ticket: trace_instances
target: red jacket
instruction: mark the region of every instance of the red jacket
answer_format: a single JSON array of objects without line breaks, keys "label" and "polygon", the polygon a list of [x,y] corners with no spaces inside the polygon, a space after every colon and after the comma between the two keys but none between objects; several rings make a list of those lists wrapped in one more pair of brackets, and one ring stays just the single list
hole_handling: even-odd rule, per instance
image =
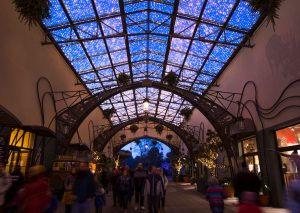
[{"label": "red jacket", "polygon": [[262,213],[259,207],[255,204],[240,204],[239,206],[238,213]]},{"label": "red jacket", "polygon": [[18,212],[27,213],[41,213],[43,212],[49,207],[52,195],[52,194],[49,187],[47,178],[43,176],[39,176],[41,177],[37,177],[24,185],[24,186],[18,193],[17,198]]}]

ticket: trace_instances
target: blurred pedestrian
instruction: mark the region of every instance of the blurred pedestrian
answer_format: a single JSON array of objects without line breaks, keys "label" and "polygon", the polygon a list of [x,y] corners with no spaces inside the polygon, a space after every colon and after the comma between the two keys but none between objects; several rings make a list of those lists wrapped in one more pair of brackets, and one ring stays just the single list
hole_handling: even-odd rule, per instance
[{"label": "blurred pedestrian", "polygon": [[143,168],[143,164],[141,163],[139,163],[134,173],[134,181],[135,199],[135,205],[134,210],[138,210],[139,207],[141,210],[145,210],[144,203],[144,189],[147,176],[147,171]]},{"label": "blurred pedestrian", "polygon": [[121,210],[122,210],[125,212],[123,213],[127,213],[128,205],[130,197],[132,194],[134,190],[133,181],[129,174],[128,170],[126,169],[123,170],[123,175],[119,177],[118,182],[118,189],[119,193],[120,203]]},{"label": "blurred pedestrian", "polygon": [[22,174],[20,165],[16,165],[15,169],[14,170],[11,174],[12,184],[6,193],[5,200],[6,205],[13,199],[18,191],[24,184],[24,175]]},{"label": "blurred pedestrian", "polygon": [[162,180],[163,186],[163,191],[160,197],[159,208],[160,209],[163,211],[164,211],[165,205],[166,194],[166,190],[168,185],[168,179],[166,175],[165,174],[165,170],[164,172],[163,168],[158,168],[158,173],[160,176]]},{"label": "blurred pedestrian", "polygon": [[208,179],[208,188],[206,192],[206,197],[209,202],[212,213],[223,213],[224,211],[224,205],[225,193],[223,187],[219,185],[219,182],[217,178],[213,176]]},{"label": "blurred pedestrian", "polygon": [[118,204],[116,203],[119,203],[118,188],[117,181],[121,174],[119,170],[116,167],[113,172],[114,172],[114,175],[112,176],[111,183],[112,187],[113,199],[113,205],[114,207]]},{"label": "blurred pedestrian", "polygon": [[96,183],[97,187],[96,185],[97,190],[96,188],[95,201],[95,205],[96,213],[102,213],[102,209],[106,202],[105,195],[105,191],[102,185],[100,184],[102,183]]},{"label": "blurred pedestrian", "polygon": [[240,201],[242,192],[254,192],[258,195],[261,185],[259,178],[254,172],[250,172],[247,168],[247,166],[246,162],[242,162],[241,167],[242,165],[242,171],[238,172],[233,179],[233,185],[235,193],[235,196],[239,198]]},{"label": "blurred pedestrian", "polygon": [[51,203],[52,195],[49,185],[48,181],[48,177],[46,175],[46,168],[41,165],[37,165],[29,168],[28,171],[27,181],[24,185],[18,192],[14,201],[15,203],[13,204],[17,206],[17,212],[27,213],[31,213],[36,212],[36,213],[45,212],[49,207]]},{"label": "blurred pedestrian", "polygon": [[5,201],[5,195],[7,191],[10,187],[12,183],[12,181],[11,176],[7,173],[6,172],[4,167],[1,162],[0,165],[0,211],[1,213],[1,209]]},{"label": "blurred pedestrian", "polygon": [[258,205],[258,199],[257,194],[258,193],[254,192],[245,191],[241,193],[241,197],[239,206],[238,211],[238,213],[262,213]]},{"label": "blurred pedestrian", "polygon": [[64,187],[65,189],[63,197],[62,202],[65,206],[65,213],[71,213],[73,202],[74,204],[74,200],[73,187],[75,182],[76,174],[75,168],[74,168],[71,173],[69,173],[66,177],[64,181]]},{"label": "blurred pedestrian", "polygon": [[158,211],[159,202],[160,196],[163,192],[164,191],[161,177],[157,174],[157,168],[154,166],[151,167],[151,172],[146,179],[145,190],[145,195],[147,195],[148,209],[149,213],[157,213]]},{"label": "blurred pedestrian", "polygon": [[96,190],[96,184],[93,175],[89,169],[88,162],[80,162],[79,167],[79,171],[74,183],[73,192],[76,197],[75,203],[73,204],[72,208],[72,212],[75,213],[84,213],[82,212],[90,213],[92,210],[93,204],[93,200]]}]

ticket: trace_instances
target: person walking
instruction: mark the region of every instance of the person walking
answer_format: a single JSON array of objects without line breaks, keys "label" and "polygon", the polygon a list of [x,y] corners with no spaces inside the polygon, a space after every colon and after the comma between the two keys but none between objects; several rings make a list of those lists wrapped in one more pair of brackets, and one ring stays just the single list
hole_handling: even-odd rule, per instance
[{"label": "person walking", "polygon": [[96,193],[95,196],[95,207],[96,213],[102,213],[102,209],[106,202],[105,197],[105,190],[101,184],[102,183],[96,183],[97,187]]},{"label": "person walking", "polygon": [[144,203],[144,189],[147,176],[147,171],[143,168],[143,164],[141,163],[139,163],[134,173],[134,180],[135,198],[135,206],[134,210],[138,210],[139,207],[141,210],[145,210]]},{"label": "person walking", "polygon": [[6,172],[4,167],[1,162],[0,165],[0,213],[5,201],[5,195],[7,191],[10,187],[12,183],[12,181],[11,176],[7,173]]},{"label": "person walking", "polygon": [[44,212],[50,207],[52,197],[52,193],[48,182],[48,178],[46,175],[46,168],[41,165],[36,165],[28,169],[28,179],[22,188],[18,191],[13,203],[17,207],[16,212],[28,213],[39,212]]},{"label": "person walking", "polygon": [[210,177],[208,180],[208,188],[206,192],[206,197],[209,202],[212,213],[223,213],[224,211],[224,205],[225,193],[223,187],[220,186],[219,183],[218,179],[215,177]]},{"label": "person walking", "polygon": [[240,201],[242,192],[254,192],[258,195],[261,185],[260,181],[258,177],[254,172],[250,172],[247,168],[247,166],[246,162],[242,162],[241,167],[242,165],[242,171],[239,172],[234,176],[233,181],[233,185],[235,193],[235,197],[238,197]]},{"label": "person walking", "polygon": [[148,209],[149,213],[157,213],[159,204],[160,194],[161,196],[164,190],[163,187],[162,179],[157,173],[157,168],[154,166],[151,167],[151,172],[146,179],[145,190],[145,195],[147,195]]},{"label": "person walking", "polygon": [[65,208],[65,213],[71,213],[72,207],[73,201],[74,203],[73,187],[75,182],[76,174],[75,169],[73,169],[72,172],[67,175],[64,181],[64,187],[65,189],[62,201],[63,204],[64,202]]},{"label": "person walking", "polygon": [[86,162],[80,162],[79,167],[80,171],[79,171],[74,183],[73,192],[76,197],[75,203],[73,204],[72,209],[72,213],[80,213],[85,212],[89,213],[92,211],[93,201],[93,197],[95,196],[96,188],[96,184],[93,175],[89,169],[88,163]]},{"label": "person walking", "polygon": [[163,169],[164,168],[158,168],[158,173],[160,176],[162,180],[163,187],[163,191],[161,197],[160,195],[159,210],[160,208],[163,212],[164,211],[165,205],[166,194],[166,190],[168,185],[168,178],[167,178]]},{"label": "person walking", "polygon": [[117,185],[118,185],[118,187],[120,203],[121,210],[125,212],[123,213],[127,213],[128,205],[130,197],[132,194],[134,190],[134,187],[132,178],[131,178],[127,169],[124,169],[123,171],[123,175],[119,177]]},{"label": "person walking", "polygon": [[233,185],[235,192],[235,196],[238,197],[239,201],[239,206],[238,213],[246,213],[251,211],[249,210],[253,210],[250,212],[256,213],[260,213],[260,209],[259,209],[257,204],[259,191],[261,186],[261,183],[258,176],[253,172],[251,172],[247,169],[247,165],[246,162],[242,162],[242,171],[238,172],[233,179]]},{"label": "person walking", "polygon": [[118,179],[120,176],[121,175],[119,170],[117,169],[119,168],[115,168],[114,171],[114,175],[112,176],[111,183],[112,187],[113,201],[113,206],[115,207],[119,202],[118,187],[117,183]]}]

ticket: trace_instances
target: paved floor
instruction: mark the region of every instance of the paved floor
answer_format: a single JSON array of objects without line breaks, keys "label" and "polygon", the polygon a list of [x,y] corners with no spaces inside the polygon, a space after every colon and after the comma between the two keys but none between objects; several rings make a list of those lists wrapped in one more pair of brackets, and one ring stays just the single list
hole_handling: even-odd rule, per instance
[{"label": "paved floor", "polygon": [[[170,182],[168,188],[167,192],[165,212],[168,213],[209,213],[211,212],[207,201],[195,190],[195,186],[191,186],[190,184],[181,184]],[[112,206],[112,197],[110,193],[107,197],[107,205],[103,209],[103,213],[121,213],[120,208]],[[227,200],[225,203],[225,213],[233,213],[237,212],[234,204],[235,202],[231,200]],[[263,208],[263,213],[287,213],[289,212],[283,209]],[[128,213],[132,212],[138,212],[140,213],[145,212],[145,213],[148,211],[133,211],[134,206],[132,202],[132,204],[128,209]],[[61,205],[57,212],[58,213],[63,213],[64,211],[63,205],[62,207]]]}]

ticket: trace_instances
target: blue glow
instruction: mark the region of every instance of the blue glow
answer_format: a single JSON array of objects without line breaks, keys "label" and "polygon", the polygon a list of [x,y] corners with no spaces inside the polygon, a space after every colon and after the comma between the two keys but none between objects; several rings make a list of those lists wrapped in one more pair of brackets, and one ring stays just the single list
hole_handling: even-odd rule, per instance
[{"label": "blue glow", "polygon": [[206,6],[203,17],[204,18],[214,21],[221,22],[219,23],[224,23],[229,14],[233,7],[236,0],[209,0]]},{"label": "blue glow", "polygon": [[204,0],[194,1],[196,2],[189,0],[181,0],[179,4],[178,12],[185,14],[196,16],[199,16],[200,14],[201,9],[203,5]]}]

